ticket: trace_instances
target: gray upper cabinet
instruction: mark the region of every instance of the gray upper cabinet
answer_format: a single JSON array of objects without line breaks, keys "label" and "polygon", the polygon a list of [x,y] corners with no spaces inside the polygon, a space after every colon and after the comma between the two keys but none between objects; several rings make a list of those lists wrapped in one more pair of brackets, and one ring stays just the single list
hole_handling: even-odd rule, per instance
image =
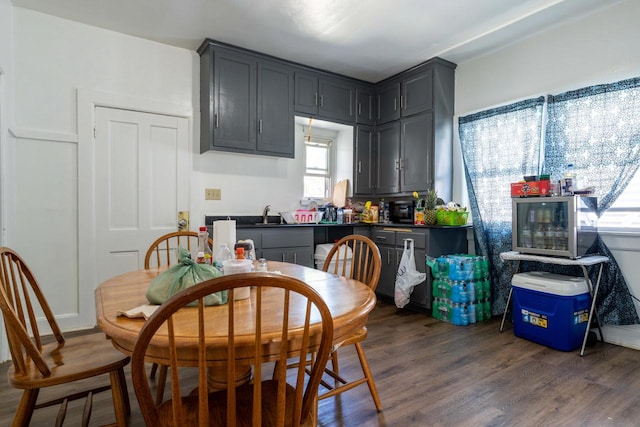
[{"label": "gray upper cabinet", "polygon": [[293,157],[294,125],[293,97],[294,89],[291,69],[274,62],[261,60],[258,64],[258,91],[257,106],[258,122],[256,151],[262,153],[280,154],[284,157]]},{"label": "gray upper cabinet", "polygon": [[355,160],[354,165],[355,193],[359,195],[371,195],[375,194],[376,180],[374,165],[376,164],[375,160],[377,141],[372,127],[364,125],[357,125],[355,135]]},{"label": "gray upper cabinet", "polygon": [[199,50],[201,57],[201,152],[214,150],[267,155],[294,158],[293,74],[290,67],[244,52],[210,43],[204,43]]},{"label": "gray upper cabinet", "polygon": [[356,122],[360,124],[370,125],[373,126],[375,122],[375,102],[376,98],[374,88],[357,87],[356,92]]},{"label": "gray upper cabinet", "polygon": [[401,116],[405,117],[432,109],[433,105],[433,74],[432,70],[428,69],[409,76],[403,79],[401,84],[402,88],[401,105]]},{"label": "gray upper cabinet", "polygon": [[400,190],[404,192],[423,191],[433,186],[432,162],[428,160],[433,158],[433,152],[434,148],[433,137],[433,127],[432,114],[430,111],[402,119],[400,120],[401,132],[401,142],[400,165],[399,169],[400,177]]},{"label": "gray upper cabinet", "polygon": [[391,81],[384,84],[378,88],[377,95],[377,108],[376,123],[379,124],[386,123],[393,120],[396,120],[400,118],[400,95],[401,93],[399,81]]},{"label": "gray upper cabinet", "polygon": [[311,116],[349,123],[355,123],[356,117],[355,99],[356,93],[356,85],[347,80],[327,78],[321,75],[309,72],[295,71],[295,111],[301,113]]},{"label": "gray upper cabinet", "polygon": [[301,113],[312,115],[317,115],[318,113],[319,96],[318,89],[318,77],[314,74],[296,71],[295,74],[295,111]]},{"label": "gray upper cabinet", "polygon": [[400,192],[400,177],[399,173],[400,161],[400,125],[399,121],[393,121],[377,127],[376,132],[377,145],[376,164],[371,166],[376,169],[376,194],[391,194]]},{"label": "gray upper cabinet", "polygon": [[[443,199],[450,200],[452,189],[452,169],[454,80],[455,64],[436,58],[424,63],[406,72],[392,77],[380,83],[377,88],[377,112],[374,138],[377,142],[377,152],[369,166],[360,165],[361,170],[373,171],[375,186],[374,193],[378,195],[395,196],[406,196],[414,191],[423,192],[427,189],[435,188]],[[355,195],[371,195],[371,189],[355,185]],[[365,158],[360,151],[360,147],[356,146],[355,157],[365,163]],[[357,184],[358,176],[355,172],[354,178]]]}]

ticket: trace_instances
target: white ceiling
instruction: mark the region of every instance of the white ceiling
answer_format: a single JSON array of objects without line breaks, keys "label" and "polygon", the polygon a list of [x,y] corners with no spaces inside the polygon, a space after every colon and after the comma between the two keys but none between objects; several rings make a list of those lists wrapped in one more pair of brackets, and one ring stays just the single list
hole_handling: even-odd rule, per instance
[{"label": "white ceiling", "polygon": [[14,5],[99,27],[188,49],[195,50],[206,37],[311,66],[372,82],[377,82],[437,55],[458,64],[543,30],[560,25],[616,3],[622,0],[11,0]]}]

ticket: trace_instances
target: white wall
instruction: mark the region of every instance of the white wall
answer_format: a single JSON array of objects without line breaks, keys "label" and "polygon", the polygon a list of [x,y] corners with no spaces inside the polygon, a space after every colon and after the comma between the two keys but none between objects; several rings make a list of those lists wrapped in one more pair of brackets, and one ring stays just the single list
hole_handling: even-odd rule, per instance
[{"label": "white wall", "polygon": [[[461,169],[457,122],[458,117],[519,100],[550,94],[554,94],[595,84],[602,84],[640,76],[640,51],[637,47],[637,42],[640,38],[640,26],[637,21],[640,16],[640,1],[628,0],[614,5],[600,12],[563,26],[542,33],[482,57],[459,64],[456,73],[455,128],[456,166]],[[640,236],[618,236],[605,236],[605,241],[611,249],[633,294],[640,298],[640,265],[637,261],[640,250]],[[459,180],[456,185],[457,197],[462,197],[463,185]],[[640,331],[636,339],[640,345]]]}]

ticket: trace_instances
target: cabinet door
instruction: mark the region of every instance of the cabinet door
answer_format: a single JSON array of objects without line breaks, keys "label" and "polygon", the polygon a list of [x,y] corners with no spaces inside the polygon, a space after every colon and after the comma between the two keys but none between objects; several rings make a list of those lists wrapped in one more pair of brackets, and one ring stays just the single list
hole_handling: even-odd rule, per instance
[{"label": "cabinet door", "polygon": [[377,102],[377,113],[376,120],[378,124],[385,123],[390,121],[400,119],[400,82],[391,82],[393,83],[386,84],[378,89]]},{"label": "cabinet door", "polygon": [[301,265],[312,268],[314,267],[313,260],[313,249],[309,247],[288,247],[290,248],[262,249],[262,257],[268,260],[292,263]]},{"label": "cabinet door", "polygon": [[433,121],[431,112],[427,112],[407,118],[401,119],[402,135],[401,147],[402,147],[400,171],[401,172],[400,183],[401,192],[423,191],[433,186],[432,164],[433,162]]},{"label": "cabinet door", "polygon": [[318,112],[321,117],[343,121],[351,122],[355,122],[355,110],[354,106],[355,98],[355,87],[347,82],[337,81],[325,79],[320,79],[319,83],[320,103]]},{"label": "cabinet door", "polygon": [[382,261],[380,278],[375,292],[388,301],[393,303],[395,290],[395,279],[397,271],[397,267],[399,258],[397,254],[398,252],[394,246],[378,245],[381,255],[381,261]]},{"label": "cabinet door", "polygon": [[213,147],[233,151],[254,151],[256,143],[256,72],[257,64],[256,59],[250,56],[220,49],[215,51],[215,106]]},{"label": "cabinet door", "polygon": [[260,153],[277,155],[281,157],[294,158],[294,123],[293,100],[293,79],[291,70],[284,66],[267,61],[258,62],[258,104],[257,143],[256,150]]},{"label": "cabinet door", "polygon": [[431,309],[432,304],[431,273],[427,271],[426,264],[425,250],[421,249],[414,249],[414,257],[416,264],[416,269],[422,273],[426,273],[426,279],[422,282],[414,287],[411,295],[409,304],[420,309]]},{"label": "cabinet door", "polygon": [[354,169],[355,195],[371,195],[375,193],[375,146],[377,141],[374,133],[372,127],[359,125],[356,127],[355,156]]},{"label": "cabinet door", "polygon": [[428,70],[421,73],[407,77],[402,82],[402,110],[401,114],[403,117],[433,109],[433,74],[432,70]]},{"label": "cabinet door", "polygon": [[318,115],[318,77],[312,74],[301,72],[295,72],[295,103],[294,107],[296,112],[304,113],[312,115]]},{"label": "cabinet door", "polygon": [[396,193],[400,191],[399,175],[400,147],[400,124],[397,120],[378,127],[376,133],[377,139],[376,144],[377,148],[376,159],[376,175],[375,185],[377,194],[385,194]]},{"label": "cabinet door", "polygon": [[374,90],[367,88],[356,88],[356,122],[362,124],[373,125],[375,119],[374,100],[375,102]]}]

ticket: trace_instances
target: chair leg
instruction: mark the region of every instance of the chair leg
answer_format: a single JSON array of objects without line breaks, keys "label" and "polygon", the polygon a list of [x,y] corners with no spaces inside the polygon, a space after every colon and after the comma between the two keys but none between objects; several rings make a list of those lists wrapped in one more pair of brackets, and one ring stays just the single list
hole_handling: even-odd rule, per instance
[{"label": "chair leg", "polygon": [[93,392],[89,392],[86,398],[85,404],[83,410],[82,423],[82,427],[88,427],[92,411],[93,396]]},{"label": "chair leg", "polygon": [[65,398],[62,403],[58,412],[55,423],[54,427],[62,427],[65,418],[68,405],[68,400]]},{"label": "chair leg", "polygon": [[123,388],[119,371],[114,371],[109,373],[112,392],[112,397],[117,427],[125,427],[127,424],[127,407],[129,406],[127,390]]},{"label": "chair leg", "polygon": [[14,420],[12,426],[15,427],[25,427],[29,426],[31,419],[39,393],[39,389],[25,389],[23,393],[14,417]]},{"label": "chair leg", "polygon": [[168,366],[164,365],[160,365],[159,376],[158,376],[156,396],[156,405],[160,405],[164,399],[164,395],[166,382],[168,371]]},{"label": "chair leg", "polygon": [[373,376],[371,371],[363,349],[360,342],[356,342],[355,345],[356,349],[364,374],[367,379],[367,383],[375,405],[378,412],[381,412],[383,408],[382,407],[381,403],[376,386],[374,381]]},{"label": "chair leg", "polygon": [[119,369],[117,372],[120,381],[122,393],[124,400],[125,411],[126,415],[130,415],[131,414],[131,410],[129,397],[128,392],[128,388],[124,371],[124,369]]},{"label": "chair leg", "polygon": [[[338,352],[337,350],[331,353],[332,372],[333,371],[338,377],[339,375],[339,365]],[[334,377],[335,381],[335,387],[337,387],[341,384],[339,379]]]},{"label": "chair leg", "polygon": [[150,379],[154,379],[158,368],[158,364],[157,363],[153,363],[151,369],[149,377]]}]

